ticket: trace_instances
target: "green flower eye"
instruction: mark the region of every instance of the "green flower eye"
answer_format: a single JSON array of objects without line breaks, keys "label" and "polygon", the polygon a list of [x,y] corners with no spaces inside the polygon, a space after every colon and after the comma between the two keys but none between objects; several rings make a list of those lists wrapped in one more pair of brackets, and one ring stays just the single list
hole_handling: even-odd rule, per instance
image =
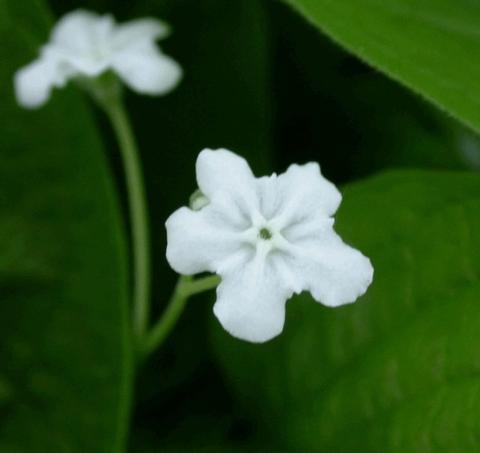
[{"label": "green flower eye", "polygon": [[272,238],[272,234],[270,230],[264,227],[265,228],[260,229],[259,233],[259,237],[264,240],[269,240]]}]

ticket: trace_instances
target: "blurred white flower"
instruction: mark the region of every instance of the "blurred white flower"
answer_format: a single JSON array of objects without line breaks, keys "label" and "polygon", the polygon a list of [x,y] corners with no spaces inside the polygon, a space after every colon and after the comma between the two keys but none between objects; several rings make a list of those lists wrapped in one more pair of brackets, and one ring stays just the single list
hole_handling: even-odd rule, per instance
[{"label": "blurred white flower", "polygon": [[164,23],[150,18],[131,21],[121,25],[117,24],[111,15],[100,15],[87,11],[79,10],[70,13],[61,18],[52,31],[49,42],[41,48],[39,58],[15,73],[15,88],[17,99],[20,105],[29,108],[39,107],[48,100],[53,87],[62,87],[71,79],[77,77],[94,78],[109,70],[117,74],[131,89],[140,93],[154,95],[163,94],[173,89],[181,78],[182,70],[178,63],[161,52],[155,41],[168,36],[169,30]]},{"label": "blurred white flower", "polygon": [[214,312],[225,329],[235,337],[253,342],[264,342],[280,334],[284,326],[286,300],[296,293],[308,290],[317,301],[332,307],[353,302],[366,291],[373,278],[373,268],[369,259],[343,242],[333,229],[333,217],[342,199],[336,187],[322,176],[318,164],[291,165],[284,174],[255,178],[246,161],[228,150],[203,150],[197,159],[196,172],[199,187],[210,203],[196,211],[183,207],[172,214],[166,223],[168,240],[167,258],[173,269],[182,274],[189,275],[207,271],[221,275]]}]

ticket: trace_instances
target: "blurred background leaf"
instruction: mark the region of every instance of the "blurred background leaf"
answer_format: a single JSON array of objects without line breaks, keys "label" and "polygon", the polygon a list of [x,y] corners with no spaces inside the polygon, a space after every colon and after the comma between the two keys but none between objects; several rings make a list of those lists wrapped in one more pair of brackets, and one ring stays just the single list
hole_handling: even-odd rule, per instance
[{"label": "blurred background leaf", "polygon": [[57,92],[48,106],[38,111],[26,111],[17,106],[13,94],[12,79],[14,71],[35,57],[39,46],[46,38],[52,20],[41,1],[19,1],[0,0],[0,33],[2,44],[0,51],[0,88],[2,103],[0,107],[1,201],[0,232],[3,242],[0,264],[1,311],[0,316],[0,451],[7,453],[24,452],[114,452],[123,450],[130,406],[131,362],[128,331],[125,241],[114,189],[97,132],[81,99],[74,92]]},{"label": "blurred background leaf", "polygon": [[479,428],[480,398],[480,363],[477,352],[480,346],[480,254],[480,177],[463,173],[395,172],[382,175],[348,187],[337,220],[337,229],[344,238],[371,258],[376,272],[374,282],[366,296],[355,304],[337,309],[322,307],[305,294],[287,303],[286,329],[280,337],[265,345],[252,345],[233,339],[215,323],[214,345],[239,404],[282,446],[292,451],[445,452],[473,452],[480,448]]},{"label": "blurred background leaf", "polygon": [[480,34],[478,28],[480,20],[480,2],[469,0],[369,0],[361,2],[354,0],[339,1],[321,0],[286,0],[302,12],[310,21],[358,56],[424,96],[474,128],[480,129],[479,89],[480,71]]}]

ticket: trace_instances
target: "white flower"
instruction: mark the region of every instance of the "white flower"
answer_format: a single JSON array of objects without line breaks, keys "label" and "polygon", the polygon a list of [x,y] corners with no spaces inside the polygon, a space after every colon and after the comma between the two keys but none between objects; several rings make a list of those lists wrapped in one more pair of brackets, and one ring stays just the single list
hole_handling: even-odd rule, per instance
[{"label": "white flower", "polygon": [[206,150],[201,152],[197,160],[196,171],[199,188],[209,201],[208,205],[197,211],[184,207],[174,212],[166,222],[168,242],[167,258],[172,268],[179,273],[189,275],[207,271],[221,275],[214,312],[225,329],[235,337],[253,342],[264,342],[280,334],[284,326],[286,300],[296,293],[308,290],[317,301],[332,307],[353,302],[366,291],[372,280],[373,269],[369,259],[343,242],[333,229],[333,215],[341,202],[341,196],[336,187],[322,176],[318,164],[291,165],[285,173],[268,177],[255,178],[246,161],[228,150]]},{"label": "white flower", "polygon": [[94,78],[109,70],[115,72],[131,89],[144,94],[163,94],[173,89],[180,80],[182,72],[180,66],[174,60],[162,53],[154,42],[168,35],[168,27],[158,20],[149,18],[131,21],[121,25],[116,24],[114,18],[110,15],[101,16],[92,12],[79,10],[70,13],[60,19],[52,31],[49,42],[41,48],[39,58],[17,72],[14,80],[17,99],[20,105],[29,108],[39,107],[47,101],[53,87],[63,87],[71,79],[80,76]]}]

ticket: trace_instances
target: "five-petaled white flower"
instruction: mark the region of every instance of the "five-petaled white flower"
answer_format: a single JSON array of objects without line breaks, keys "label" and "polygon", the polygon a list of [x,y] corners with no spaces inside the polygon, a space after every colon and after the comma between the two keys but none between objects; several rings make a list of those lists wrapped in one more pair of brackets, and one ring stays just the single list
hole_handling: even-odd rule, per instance
[{"label": "five-petaled white flower", "polygon": [[366,291],[373,278],[373,268],[369,259],[343,242],[333,229],[333,217],[342,199],[336,187],[322,176],[318,164],[291,165],[284,174],[255,178],[245,159],[227,150],[208,150],[201,151],[196,164],[197,181],[201,191],[208,200],[208,204],[197,211],[183,207],[172,214],[166,223],[168,241],[167,258],[172,268],[181,274],[190,275],[206,271],[217,273],[221,278],[213,311],[225,329],[235,337],[253,342],[264,342],[280,334],[284,325],[286,301],[295,293],[308,290],[317,301],[332,307],[353,302]]},{"label": "five-petaled white flower", "polygon": [[117,74],[131,89],[144,94],[163,94],[173,89],[180,80],[182,72],[180,66],[172,59],[161,52],[155,41],[168,35],[169,31],[167,25],[155,19],[150,18],[131,21],[121,25],[116,24],[112,15],[101,15],[91,12],[79,10],[69,13],[58,21],[51,34],[50,41],[41,48],[39,58],[17,72],[14,80],[17,99],[20,105],[29,108],[39,107],[47,101],[53,87],[63,87],[71,79],[77,77],[94,78],[109,70]]}]

